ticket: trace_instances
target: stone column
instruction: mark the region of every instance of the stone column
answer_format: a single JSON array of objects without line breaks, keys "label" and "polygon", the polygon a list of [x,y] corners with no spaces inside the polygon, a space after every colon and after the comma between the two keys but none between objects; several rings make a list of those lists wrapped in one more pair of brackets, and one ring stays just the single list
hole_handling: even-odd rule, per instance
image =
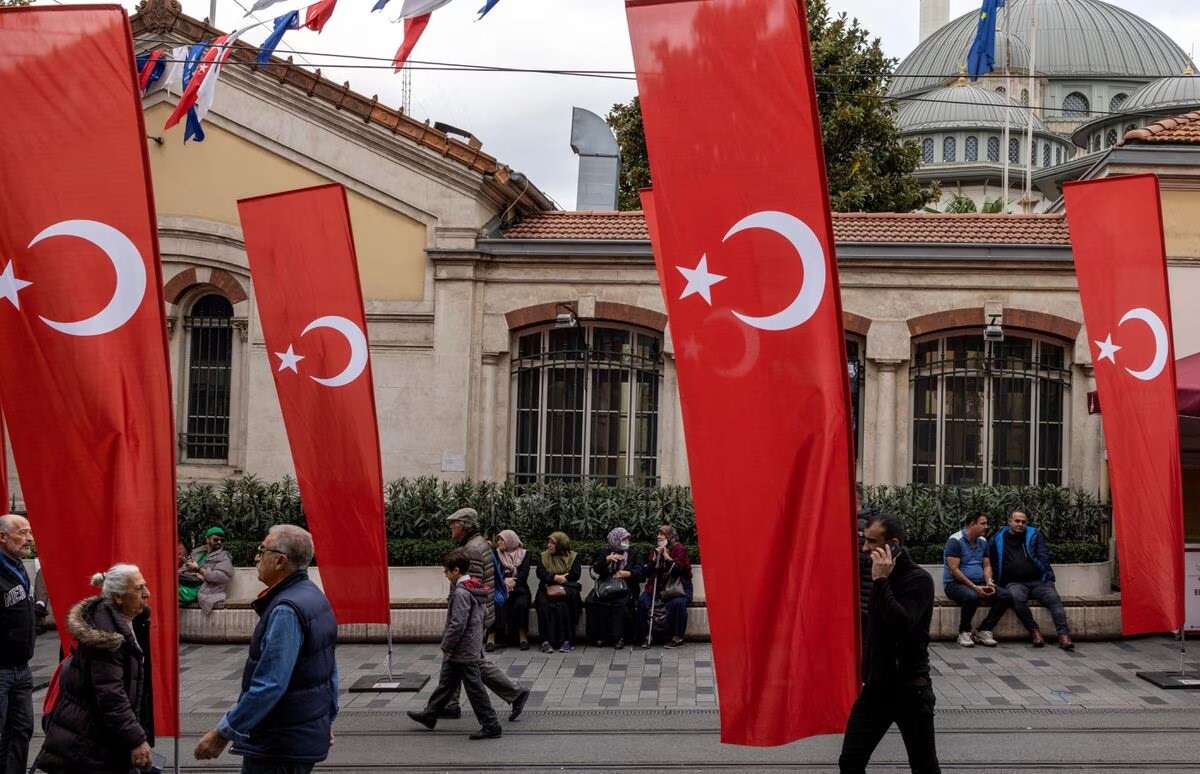
[{"label": "stone column", "polygon": [[896,474],[895,452],[896,444],[896,371],[902,361],[892,360],[872,360],[872,369],[876,384],[876,423],[875,470],[874,483],[882,485],[892,485],[897,481]]},{"label": "stone column", "polygon": [[482,361],[481,415],[481,433],[476,468],[478,477],[484,480],[501,480],[497,475],[495,440],[497,396],[496,392],[497,354],[484,354]]}]

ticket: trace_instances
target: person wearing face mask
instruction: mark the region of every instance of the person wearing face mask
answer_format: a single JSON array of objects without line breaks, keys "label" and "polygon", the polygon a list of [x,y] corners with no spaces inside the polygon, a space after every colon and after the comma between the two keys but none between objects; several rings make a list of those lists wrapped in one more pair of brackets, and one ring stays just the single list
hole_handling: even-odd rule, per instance
[{"label": "person wearing face mask", "polygon": [[635,630],[634,613],[637,595],[637,581],[641,578],[642,567],[630,549],[630,532],[618,526],[607,535],[607,546],[596,553],[591,567],[597,581],[596,585],[588,600],[586,622],[588,637],[597,647],[611,642],[617,651],[625,647],[627,637],[633,637]]},{"label": "person wearing face mask", "polygon": [[531,565],[531,554],[527,551],[518,535],[512,530],[504,530],[499,533],[496,545],[497,555],[503,575],[497,582],[502,582],[506,585],[507,601],[496,610],[496,624],[488,639],[487,651],[493,650],[498,635],[502,642],[519,643],[520,650],[529,650],[527,629],[532,600],[529,584],[529,577]]},{"label": "person wearing face mask", "polygon": [[683,644],[688,618],[688,607],[692,601],[693,593],[691,561],[686,548],[679,540],[676,530],[668,525],[661,525],[656,536],[656,543],[643,567],[646,585],[638,603],[639,639],[643,648],[649,648],[658,628],[655,622],[662,615],[665,634],[669,639],[664,648],[677,648]]}]

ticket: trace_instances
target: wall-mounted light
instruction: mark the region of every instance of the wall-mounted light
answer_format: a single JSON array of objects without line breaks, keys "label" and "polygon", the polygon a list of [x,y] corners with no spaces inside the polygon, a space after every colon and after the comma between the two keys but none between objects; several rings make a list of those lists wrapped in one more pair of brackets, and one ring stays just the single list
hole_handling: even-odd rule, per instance
[{"label": "wall-mounted light", "polygon": [[989,321],[985,326],[983,332],[984,341],[997,343],[1005,341],[1005,333],[999,321],[1001,315],[995,314],[989,316]]},{"label": "wall-mounted light", "polygon": [[578,319],[573,308],[564,303],[557,303],[556,308],[558,312],[555,319],[555,328],[563,329],[577,327],[578,323]]}]

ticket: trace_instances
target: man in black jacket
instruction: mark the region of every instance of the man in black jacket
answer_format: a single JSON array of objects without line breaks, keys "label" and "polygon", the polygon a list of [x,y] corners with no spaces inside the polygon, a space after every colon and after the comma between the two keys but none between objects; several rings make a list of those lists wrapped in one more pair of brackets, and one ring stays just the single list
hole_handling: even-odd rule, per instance
[{"label": "man in black jacket", "polygon": [[29,662],[33,655],[35,635],[35,610],[31,583],[22,561],[31,551],[33,540],[29,522],[18,514],[0,515],[0,772],[7,774],[24,774],[27,768],[28,747],[34,728],[32,699],[33,685]]},{"label": "man in black jacket", "polygon": [[899,728],[908,754],[911,770],[916,774],[941,774],[936,752],[933,714],[935,699],[931,684],[928,649],[934,594],[933,580],[903,549],[904,527],[896,516],[874,514],[864,532],[863,552],[871,556],[873,581],[869,604],[864,686],[852,710],[846,730],[839,765],[842,774],[864,773],[873,751],[894,722]]}]

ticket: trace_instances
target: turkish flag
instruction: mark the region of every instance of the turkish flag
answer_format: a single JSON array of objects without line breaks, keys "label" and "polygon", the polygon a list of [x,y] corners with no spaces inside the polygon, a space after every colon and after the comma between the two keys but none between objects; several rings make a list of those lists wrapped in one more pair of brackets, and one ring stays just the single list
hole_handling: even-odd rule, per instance
[{"label": "turkish flag", "polygon": [[[78,600],[99,592],[88,584],[91,575],[119,562],[138,564],[152,594],[151,651],[156,732],[161,736],[178,735],[178,660],[176,578],[175,442],[161,270],[138,79],[127,16],[118,6],[24,8],[0,12],[0,176],[0,357],[0,394],[26,506],[64,645],[71,641],[64,624],[69,610]],[[31,73],[53,74],[53,86]]]},{"label": "turkish flag", "polygon": [[1076,270],[1100,402],[1108,457],[1122,594],[1122,626],[1125,636],[1180,629],[1184,621],[1184,549],[1181,466],[1175,368],[1165,249],[1158,182],[1155,175],[1133,175],[1065,185],[1064,192]]},{"label": "turkish flag", "polygon": [[307,522],[313,534],[322,583],[339,623],[389,623],[389,597],[380,448],[363,304],[345,190],[334,184],[239,201],[239,209],[263,333],[294,461]]},{"label": "turkish flag", "polygon": [[804,8],[797,0],[630,0],[626,4],[654,189],[648,216],[673,338],[720,699],[723,742],[775,746],[815,734],[842,732],[857,692],[858,610],[850,394],[825,174]]}]

